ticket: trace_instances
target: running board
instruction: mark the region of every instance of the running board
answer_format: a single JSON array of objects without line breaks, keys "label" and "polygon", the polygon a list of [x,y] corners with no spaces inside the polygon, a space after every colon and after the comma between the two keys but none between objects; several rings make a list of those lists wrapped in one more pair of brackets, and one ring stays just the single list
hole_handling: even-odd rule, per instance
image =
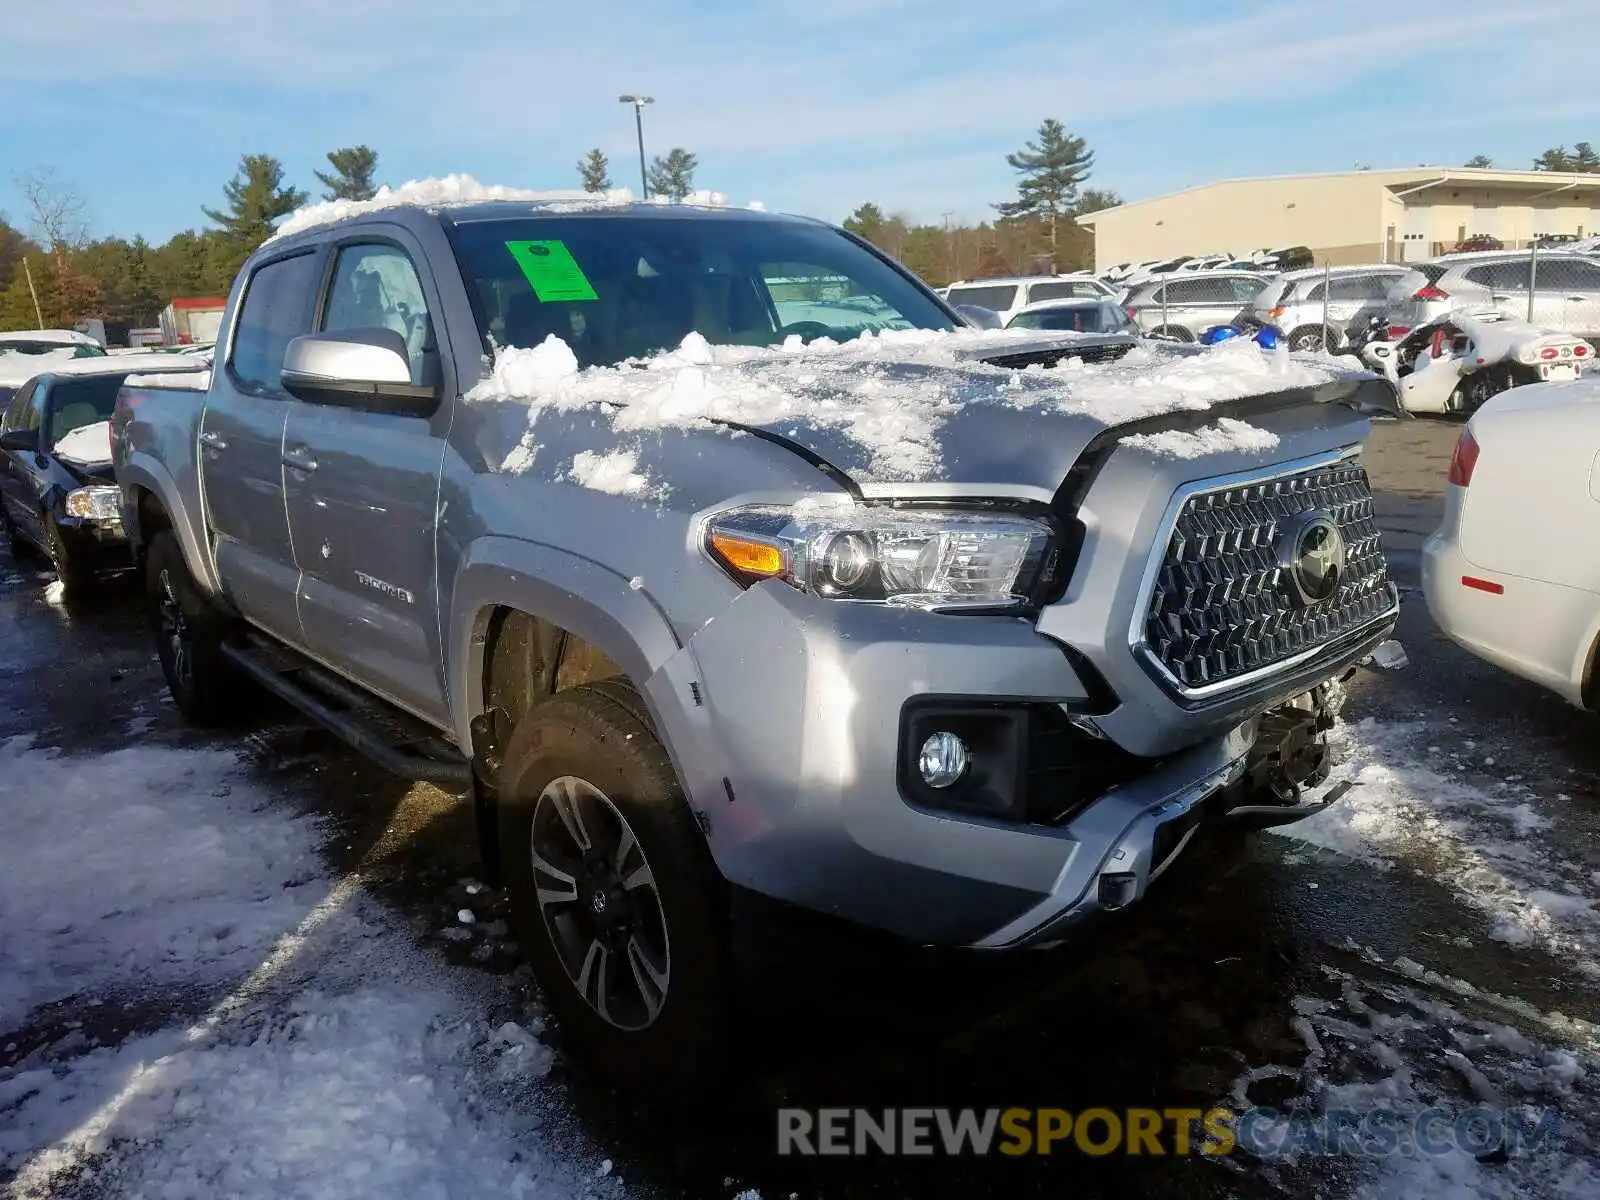
[{"label": "running board", "polygon": [[423,722],[371,696],[294,652],[248,634],[245,640],[225,642],[220,649],[232,665],[291,706],[329,730],[372,761],[401,778],[433,784],[445,790],[464,793],[471,787],[470,763],[435,730]]}]

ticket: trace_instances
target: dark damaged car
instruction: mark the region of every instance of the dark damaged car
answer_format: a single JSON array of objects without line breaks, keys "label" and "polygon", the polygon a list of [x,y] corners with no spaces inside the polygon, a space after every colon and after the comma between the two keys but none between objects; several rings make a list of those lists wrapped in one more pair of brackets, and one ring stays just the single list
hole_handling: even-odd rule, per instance
[{"label": "dark damaged car", "polygon": [[155,355],[108,356],[103,354],[60,362],[16,386],[0,415],[0,526],[14,555],[32,552],[45,555],[54,567],[66,595],[76,597],[93,587],[99,574],[132,566],[122,525],[110,447],[110,420],[121,384],[129,372],[155,364]]}]

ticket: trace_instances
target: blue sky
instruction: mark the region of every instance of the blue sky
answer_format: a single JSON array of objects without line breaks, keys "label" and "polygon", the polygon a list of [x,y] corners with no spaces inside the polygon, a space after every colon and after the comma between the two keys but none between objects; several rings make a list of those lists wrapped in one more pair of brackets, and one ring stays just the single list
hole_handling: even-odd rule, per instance
[{"label": "blue sky", "polygon": [[14,175],[47,167],[82,193],[93,233],[163,237],[201,224],[245,151],[280,156],[293,182],[321,196],[311,172],[334,147],[366,141],[380,152],[380,182],[466,171],[485,182],[544,188],[576,186],[575,161],[592,145],[611,155],[616,183],[638,187],[632,112],[616,96],[642,90],[658,101],[644,113],[647,152],[683,145],[701,157],[697,185],[726,192],[731,200],[839,220],[863,200],[922,219],[980,219],[1013,188],[1004,157],[1051,115],[1088,140],[1099,158],[1093,183],[1135,199],[1229,176],[1460,162],[1479,151],[1518,168],[1547,145],[1600,139],[1600,102],[1592,53],[1566,51],[1561,29],[1593,31],[1600,0],[1454,0],[1447,8],[1361,5],[1348,0],[1142,0],[1136,5],[1040,0],[983,3],[924,0],[609,0],[553,4],[519,0],[78,0],[66,21],[61,0],[2,0],[0,32],[8,66],[0,81],[0,213],[27,224]]}]

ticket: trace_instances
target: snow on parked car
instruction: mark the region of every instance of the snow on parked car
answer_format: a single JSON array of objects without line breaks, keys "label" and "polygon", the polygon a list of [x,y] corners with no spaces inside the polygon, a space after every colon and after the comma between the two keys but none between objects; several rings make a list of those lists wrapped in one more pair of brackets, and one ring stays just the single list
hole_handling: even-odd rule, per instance
[{"label": "snow on parked car", "polygon": [[1473,413],[1497,393],[1528,383],[1569,381],[1578,378],[1593,357],[1592,347],[1581,338],[1527,323],[1494,310],[1483,310],[1473,313],[1446,313],[1412,330],[1397,341],[1372,340],[1362,349],[1362,361],[1387,375],[1398,386],[1403,406],[1410,412],[1443,413]]}]

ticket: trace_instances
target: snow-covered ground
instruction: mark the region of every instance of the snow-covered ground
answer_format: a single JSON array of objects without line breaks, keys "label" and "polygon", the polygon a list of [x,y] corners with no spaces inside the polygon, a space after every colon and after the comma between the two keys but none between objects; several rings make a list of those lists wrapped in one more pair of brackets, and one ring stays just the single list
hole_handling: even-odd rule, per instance
[{"label": "snow-covered ground", "polygon": [[336,879],[320,857],[318,824],[247,778],[241,760],[225,752],[152,748],[73,758],[14,739],[0,746],[0,1047],[0,1177],[18,1198],[62,1195],[193,1197],[615,1197],[627,1191],[546,1088],[552,1053],[538,1040],[542,1021],[494,977],[447,967],[365,889],[360,871]]},{"label": "snow-covered ground", "polygon": [[[233,751],[150,747],[72,756],[13,738],[0,754],[0,1177],[17,1197],[570,1197],[639,1195],[649,1181],[621,1179],[608,1159],[626,1147],[592,1144],[549,1079],[553,1056],[516,980],[448,964],[432,939],[371,892],[364,872],[337,873],[324,857],[330,831],[294,801],[293,784],[271,782]],[[1583,1020],[1478,989],[1453,973],[1447,938],[1434,958],[1422,949],[1390,958],[1354,941],[1337,948],[1313,984],[1281,1001],[1304,1052],[1242,1065],[1226,1103],[1321,1109],[1466,1110],[1481,1103],[1560,1109],[1563,1141],[1552,1153],[1488,1163],[1469,1155],[1226,1164],[1282,1180],[1284,1188],[1352,1198],[1600,1197],[1600,1031]],[[1591,979],[1600,952],[1600,879],[1540,839],[1549,823],[1526,781],[1494,777],[1495,763],[1441,721],[1341,726],[1337,775],[1360,783],[1339,806],[1275,840],[1292,864],[1348,855],[1377,870],[1424,871],[1484,915],[1488,931],[1516,948],[1549,951]]]},{"label": "snow-covered ground", "polygon": [[[1361,1198],[1491,1197],[1502,1200],[1531,1196],[1600,1197],[1600,1026],[1519,999],[1486,992],[1453,974],[1452,949],[1472,946],[1467,930],[1440,930],[1437,951],[1386,958],[1352,939],[1346,945],[1348,965],[1322,965],[1320,990],[1287,998],[1306,1052],[1298,1062],[1250,1064],[1224,1101],[1245,1108],[1260,1102],[1253,1089],[1274,1080],[1276,1104],[1327,1112],[1382,1107],[1411,1118],[1437,1106],[1457,1117],[1478,1106],[1560,1113],[1558,1145],[1502,1161],[1457,1149],[1446,1155],[1393,1156],[1357,1167],[1359,1178],[1346,1193]],[[1433,719],[1384,724],[1369,718],[1337,728],[1334,779],[1356,784],[1332,809],[1281,831],[1291,860],[1346,855],[1378,869],[1414,871],[1442,884],[1484,917],[1490,939],[1551,954],[1581,978],[1600,981],[1600,873],[1560,851],[1531,780],[1498,774],[1496,757],[1458,734],[1459,720]]]}]

